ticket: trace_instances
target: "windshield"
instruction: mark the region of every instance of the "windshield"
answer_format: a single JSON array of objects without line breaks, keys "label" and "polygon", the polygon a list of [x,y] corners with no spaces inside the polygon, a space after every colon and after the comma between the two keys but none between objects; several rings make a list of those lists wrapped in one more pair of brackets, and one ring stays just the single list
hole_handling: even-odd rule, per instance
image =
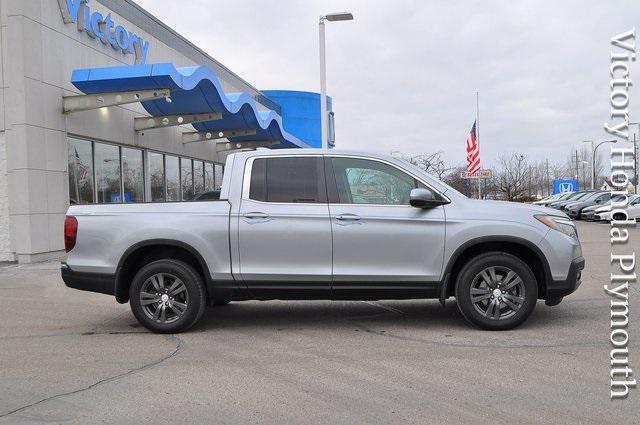
[{"label": "windshield", "polygon": [[571,200],[574,201],[582,199],[589,195],[592,192],[576,192],[578,193],[574,193],[573,196],[568,197],[567,200]]},{"label": "windshield", "polygon": [[588,194],[589,195],[580,199],[583,201],[588,201],[593,200],[603,194],[603,192],[591,192]]},{"label": "windshield", "polygon": [[572,193],[569,197],[568,195],[566,201],[576,201],[584,196],[590,192],[576,192],[574,193]]},{"label": "windshield", "polygon": [[576,193],[572,192],[561,193],[558,199],[561,200],[569,199],[572,195],[576,195],[574,194]]}]

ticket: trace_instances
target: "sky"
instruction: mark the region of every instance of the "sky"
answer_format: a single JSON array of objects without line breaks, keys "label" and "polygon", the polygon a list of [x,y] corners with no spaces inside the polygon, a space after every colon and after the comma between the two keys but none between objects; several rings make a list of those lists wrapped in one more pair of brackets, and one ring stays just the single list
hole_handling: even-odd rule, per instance
[{"label": "sky", "polygon": [[[480,147],[483,166],[494,165],[501,154],[519,153],[532,160],[565,161],[572,149],[580,148],[583,140],[603,140],[609,138],[602,125],[609,119],[609,72],[610,38],[640,24],[640,5],[633,1],[389,1],[237,0],[215,1],[136,0],[143,7],[257,88],[319,91],[318,18],[321,14],[345,11],[353,12],[354,21],[326,23],[327,91],[334,100],[336,147],[384,153],[399,151],[409,155],[441,151],[450,165],[465,163],[465,140],[476,117],[476,92],[480,92]],[[639,83],[632,87],[630,97],[631,121],[639,121],[633,111],[640,100],[640,66],[632,67],[631,79],[637,71]]]}]

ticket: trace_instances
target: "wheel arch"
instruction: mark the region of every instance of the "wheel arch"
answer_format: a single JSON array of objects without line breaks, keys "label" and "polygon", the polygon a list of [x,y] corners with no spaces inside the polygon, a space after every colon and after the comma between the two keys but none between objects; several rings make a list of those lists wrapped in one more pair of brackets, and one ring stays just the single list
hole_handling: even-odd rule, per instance
[{"label": "wheel arch", "polygon": [[511,236],[486,236],[473,239],[464,243],[453,253],[448,262],[443,275],[445,276],[443,289],[442,290],[443,298],[446,298],[454,294],[457,277],[464,264],[479,254],[492,251],[506,252],[517,257],[530,267],[537,281],[539,298],[545,298],[546,294],[547,283],[551,281],[551,276],[550,267],[546,258],[538,246],[531,242],[522,238]]},{"label": "wheel arch", "polygon": [[205,282],[205,290],[208,290],[209,283],[212,281],[211,274],[203,257],[195,248],[188,244],[181,241],[169,239],[152,239],[136,243],[129,247],[120,258],[116,271],[115,280],[115,296],[118,303],[127,303],[129,299],[129,287],[134,276],[140,265],[164,258],[169,258],[183,261],[193,267],[201,275]]}]

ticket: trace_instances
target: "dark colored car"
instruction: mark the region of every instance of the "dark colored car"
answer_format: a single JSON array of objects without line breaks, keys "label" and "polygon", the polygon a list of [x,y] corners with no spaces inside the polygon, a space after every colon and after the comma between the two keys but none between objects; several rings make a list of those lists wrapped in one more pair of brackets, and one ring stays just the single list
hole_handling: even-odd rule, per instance
[{"label": "dark colored car", "polygon": [[570,218],[575,219],[580,219],[581,213],[584,208],[590,207],[594,205],[603,205],[610,201],[611,197],[611,193],[608,191],[604,192],[596,192],[587,197],[582,199],[579,201],[565,206],[564,210]]},{"label": "dark colored car", "polygon": [[596,215],[596,210],[607,205],[611,206],[611,201],[620,201],[624,197],[620,195],[616,195],[609,200],[605,202],[599,203],[586,207],[581,210],[579,218],[583,220],[593,221],[597,220]]}]

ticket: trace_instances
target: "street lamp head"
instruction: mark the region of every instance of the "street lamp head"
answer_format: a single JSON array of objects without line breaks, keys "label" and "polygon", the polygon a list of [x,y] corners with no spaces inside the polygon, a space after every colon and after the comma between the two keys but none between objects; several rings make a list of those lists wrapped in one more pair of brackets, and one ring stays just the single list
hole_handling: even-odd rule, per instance
[{"label": "street lamp head", "polygon": [[354,19],[352,14],[348,12],[343,12],[339,13],[334,13],[325,15],[324,18],[328,21],[332,22],[333,21],[339,21],[352,20]]}]

